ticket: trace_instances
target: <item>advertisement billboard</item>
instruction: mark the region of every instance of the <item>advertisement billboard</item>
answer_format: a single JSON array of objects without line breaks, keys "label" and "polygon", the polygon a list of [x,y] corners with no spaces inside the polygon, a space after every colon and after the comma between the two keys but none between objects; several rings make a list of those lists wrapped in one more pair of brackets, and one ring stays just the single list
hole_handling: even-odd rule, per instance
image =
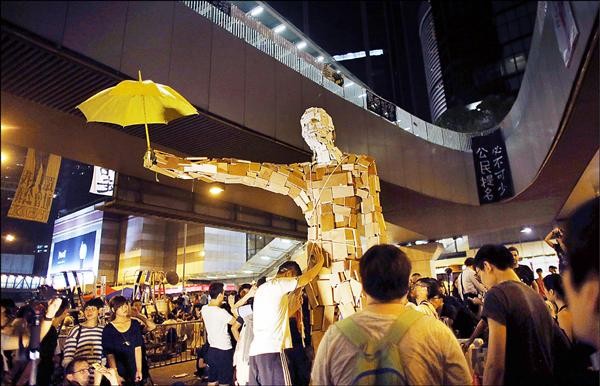
[{"label": "advertisement billboard", "polygon": [[94,256],[96,245],[96,231],[88,233],[57,242],[53,245],[51,260],[52,271],[54,272],[85,269],[90,270],[95,270],[94,263]]}]

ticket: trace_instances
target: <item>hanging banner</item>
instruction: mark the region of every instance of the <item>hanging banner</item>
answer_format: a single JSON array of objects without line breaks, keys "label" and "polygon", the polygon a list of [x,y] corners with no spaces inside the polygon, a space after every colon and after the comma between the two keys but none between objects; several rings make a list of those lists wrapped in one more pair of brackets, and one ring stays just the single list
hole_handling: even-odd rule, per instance
[{"label": "hanging banner", "polygon": [[48,221],[61,162],[61,157],[53,154],[47,155],[36,154],[35,149],[28,149],[24,167],[15,196],[12,201],[11,206],[8,212],[8,217],[45,223]]},{"label": "hanging banner", "polygon": [[551,1],[549,4],[551,8],[559,51],[567,68],[569,66],[579,33],[569,1]]},{"label": "hanging banner", "polygon": [[94,172],[92,181],[91,186],[89,192],[95,194],[102,195],[113,196],[115,176],[115,171],[110,169],[103,168],[98,166],[94,166]]},{"label": "hanging banner", "polygon": [[501,130],[497,130],[487,136],[473,137],[471,140],[471,145],[474,161],[477,185],[480,204],[486,204],[500,201],[514,195],[513,189],[512,178],[505,145],[502,135]]}]

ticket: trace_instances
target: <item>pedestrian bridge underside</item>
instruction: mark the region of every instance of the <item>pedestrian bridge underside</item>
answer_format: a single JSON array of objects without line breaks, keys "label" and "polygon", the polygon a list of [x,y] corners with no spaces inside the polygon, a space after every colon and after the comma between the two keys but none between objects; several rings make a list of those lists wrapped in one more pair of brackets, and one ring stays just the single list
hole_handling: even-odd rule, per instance
[{"label": "pedestrian bridge underside", "polygon": [[[337,95],[235,36],[181,2],[2,2],[2,141],[58,154],[72,159],[117,170],[122,174],[151,181],[156,177],[141,166],[145,145],[143,126],[121,127],[86,122],[75,106],[93,94],[124,79],[135,79],[140,68],[144,78],[172,86],[200,110],[199,116],[183,118],[168,125],[151,125],[150,135],[154,147],[185,156],[231,157],[263,162],[286,163],[309,161],[311,155],[301,137],[299,119],[306,107],[324,107],[332,117],[336,128],[338,147],[346,152],[369,154],[376,159],[382,183],[382,207],[394,241],[437,238],[472,232],[499,230],[524,224],[545,224],[558,217],[585,170],[598,150],[598,61],[597,2],[571,2],[579,33],[568,68],[559,52],[552,15],[540,9],[533,34],[529,60],[520,92],[510,113],[500,125],[505,138],[516,196],[502,203],[479,206],[472,154],[439,145],[417,136]],[[294,219],[302,219],[301,211],[286,197],[244,186],[229,186],[221,199]],[[160,183],[189,191],[191,183],[160,177]]]}]

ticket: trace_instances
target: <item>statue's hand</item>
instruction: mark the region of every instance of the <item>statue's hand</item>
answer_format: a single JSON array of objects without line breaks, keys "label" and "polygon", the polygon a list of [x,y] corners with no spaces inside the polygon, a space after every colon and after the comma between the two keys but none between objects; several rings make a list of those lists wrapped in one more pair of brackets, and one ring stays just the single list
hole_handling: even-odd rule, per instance
[{"label": "statue's hand", "polygon": [[148,149],[145,154],[144,157],[144,167],[149,169],[156,165],[156,155],[153,149]]}]

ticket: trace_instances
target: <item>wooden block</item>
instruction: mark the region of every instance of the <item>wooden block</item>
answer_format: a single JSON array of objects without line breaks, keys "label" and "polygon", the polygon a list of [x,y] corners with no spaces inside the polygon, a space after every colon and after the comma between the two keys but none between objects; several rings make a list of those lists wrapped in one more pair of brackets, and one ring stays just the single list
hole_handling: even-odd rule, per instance
[{"label": "wooden block", "polygon": [[337,285],[334,289],[334,301],[340,304],[349,304],[354,305],[354,298],[353,293],[351,287],[350,281],[346,281]]},{"label": "wooden block", "polygon": [[295,198],[299,196],[300,194],[300,190],[299,188],[294,186],[290,186],[289,189],[289,195],[291,198]]},{"label": "wooden block", "polygon": [[311,321],[313,334],[312,335],[312,336],[314,340],[315,333],[322,330],[324,315],[325,306],[318,306],[314,308],[313,307],[311,314]]},{"label": "wooden block", "polygon": [[355,308],[353,304],[340,304],[339,307],[339,311],[342,318],[343,319],[347,318],[354,314],[356,312]]},{"label": "wooden block", "polygon": [[351,186],[335,186],[331,188],[332,190],[332,195],[334,199],[337,198],[342,198],[354,196],[354,188]]},{"label": "wooden block", "polygon": [[321,217],[321,231],[324,232],[330,231],[334,229],[334,215],[332,214],[322,214]]},{"label": "wooden block", "polygon": [[246,176],[249,168],[249,164],[241,163],[242,164],[237,163],[239,164],[230,164],[228,168],[228,172],[230,175],[239,176]]},{"label": "wooden block", "polygon": [[250,162],[249,170],[255,172],[260,172],[261,166],[259,163],[253,162],[251,164]]},{"label": "wooden block", "polygon": [[286,185],[290,185],[290,184],[298,188],[302,188],[301,189],[305,188],[305,182],[301,179],[292,174],[288,176]]},{"label": "wooden block", "polygon": [[317,238],[317,228],[313,227],[309,227],[311,228],[308,228],[308,232],[307,239],[310,240],[316,240]]},{"label": "wooden block", "polygon": [[343,272],[346,268],[346,262],[344,261],[333,261],[331,267],[332,274],[335,273]]},{"label": "wooden block", "polygon": [[350,285],[352,293],[355,298],[359,298],[362,294],[362,284],[358,281],[354,279],[350,279]]},{"label": "wooden block", "polygon": [[184,167],[184,171],[189,172],[196,172],[208,174],[216,174],[218,170],[217,165],[215,164],[195,164],[188,166]]},{"label": "wooden block", "polygon": [[357,217],[359,216],[352,214],[354,215],[350,215],[349,220],[348,227],[356,229],[357,227]]},{"label": "wooden block", "polygon": [[324,187],[345,186],[346,186],[352,183],[351,173],[345,172],[343,173],[338,173],[330,175],[324,178]]},{"label": "wooden block", "polygon": [[333,294],[331,286],[329,280],[318,280],[317,282],[318,296],[319,304],[325,306],[330,306],[335,304],[333,300]]},{"label": "wooden block", "polygon": [[373,197],[368,197],[364,199],[363,199],[361,203],[361,207],[362,213],[366,213],[365,214],[375,211],[375,209]]},{"label": "wooden block", "polygon": [[333,204],[333,213],[339,215],[346,216],[350,216],[351,212],[351,208],[349,207],[344,206],[335,204]]},{"label": "wooden block", "polygon": [[356,193],[357,196],[361,197],[362,201],[363,200],[369,197],[369,192],[367,190],[363,189],[358,189]]},{"label": "wooden block", "polygon": [[324,178],[325,174],[325,168],[323,167],[317,167],[315,171],[316,175],[316,180],[320,181]]},{"label": "wooden block", "polygon": [[344,243],[338,243],[334,242],[333,245],[332,261],[342,261],[346,259],[347,255],[346,244]]},{"label": "wooden block", "polygon": [[319,305],[318,300],[317,293],[313,288],[313,284],[314,282],[308,284],[305,288],[306,293],[310,308],[314,309]]},{"label": "wooden block", "polygon": [[280,173],[272,173],[269,179],[269,184],[274,186],[281,187],[285,186],[285,184],[287,180],[287,176],[284,175]]},{"label": "wooden block", "polygon": [[324,315],[323,320],[322,331],[326,331],[328,327],[335,323],[336,319],[336,308],[335,304],[330,306],[325,306],[324,309]]},{"label": "wooden block", "polygon": [[332,242],[328,241],[323,241],[321,247],[330,257],[333,252],[333,247]]},{"label": "wooden block", "polygon": [[355,167],[353,164],[349,163],[345,164],[342,165],[342,170],[348,171],[352,171],[356,168]]},{"label": "wooden block", "polygon": [[355,208],[360,202],[359,203],[359,198],[354,196],[355,197],[346,197],[345,199],[344,206],[350,208]]},{"label": "wooden block", "polygon": [[322,189],[320,193],[320,197],[319,202],[322,204],[331,203],[333,199],[331,188],[324,188],[326,189]]},{"label": "wooden block", "polygon": [[267,180],[269,180],[271,176],[272,173],[273,175],[273,170],[269,168],[262,166],[261,166],[259,174],[260,178]]},{"label": "wooden block", "polygon": [[311,335],[312,346],[315,353],[317,352],[320,344],[324,336],[324,332],[320,331],[322,327],[323,326],[319,326],[319,330],[315,330],[313,326],[313,331]]},{"label": "wooden block", "polygon": [[228,173],[228,165],[229,164],[220,162],[218,163],[217,164],[217,171],[220,173]]}]

